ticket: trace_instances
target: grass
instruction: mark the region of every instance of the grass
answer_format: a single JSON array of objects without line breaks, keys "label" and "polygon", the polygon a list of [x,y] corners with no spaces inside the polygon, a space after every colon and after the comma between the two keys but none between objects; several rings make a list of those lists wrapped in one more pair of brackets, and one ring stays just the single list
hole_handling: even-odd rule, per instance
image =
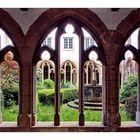
[{"label": "grass", "polygon": [[3,120],[4,121],[17,121],[18,110],[18,106],[14,106],[10,108],[4,108],[2,112]]},{"label": "grass", "polygon": [[[54,106],[52,105],[48,106],[44,106],[40,104],[38,104],[37,109],[37,120],[40,121],[54,121]],[[78,121],[78,109],[71,108],[69,107],[65,104],[63,105],[61,105],[60,111],[60,115],[61,121]],[[14,108],[3,109],[3,121],[17,121],[18,111],[18,107],[16,106],[12,107]],[[85,117],[85,121],[90,121],[101,122],[101,119],[102,115],[101,117],[102,112],[101,111],[97,111],[85,110],[84,113]],[[124,110],[122,108],[120,111],[121,116],[121,120],[122,122],[127,121],[132,121],[126,114]]]}]

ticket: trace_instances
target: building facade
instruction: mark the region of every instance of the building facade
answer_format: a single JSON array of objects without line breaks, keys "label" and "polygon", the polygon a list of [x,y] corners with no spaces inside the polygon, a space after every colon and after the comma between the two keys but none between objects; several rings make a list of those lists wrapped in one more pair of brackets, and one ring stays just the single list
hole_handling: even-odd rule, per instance
[{"label": "building facade", "polygon": [[[65,83],[69,82],[72,85],[78,86],[79,72],[79,38],[74,32],[74,28],[71,24],[67,24],[65,28],[65,33],[61,35],[60,42],[60,59],[61,77],[61,81],[63,81]],[[93,58],[97,56],[92,56],[84,65],[84,82],[86,85],[91,84],[94,82],[92,81],[96,81],[97,84],[102,85],[102,66],[101,62]],[[38,65],[42,74],[41,76],[42,78],[42,83],[44,79],[52,79],[54,82],[55,72],[55,67],[54,63],[46,58],[44,56],[48,54],[44,52],[42,53],[42,57],[44,57],[42,61],[39,61]],[[46,37],[42,44],[42,47],[46,45],[54,50],[56,46],[55,45],[55,36],[57,29],[56,27],[47,37]],[[84,48],[85,50],[94,45],[94,46],[98,47],[95,41],[87,31],[83,28],[82,29],[84,36]]]}]

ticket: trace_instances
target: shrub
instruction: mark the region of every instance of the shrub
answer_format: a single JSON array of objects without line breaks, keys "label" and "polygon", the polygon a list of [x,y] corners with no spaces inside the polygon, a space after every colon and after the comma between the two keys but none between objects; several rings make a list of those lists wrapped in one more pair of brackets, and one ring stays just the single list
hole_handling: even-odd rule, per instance
[{"label": "shrub", "polygon": [[12,88],[7,88],[3,89],[3,99],[4,107],[10,107],[14,105],[14,104],[18,104],[18,88],[16,87],[10,87]]},{"label": "shrub", "polygon": [[[38,96],[39,102],[43,104],[43,105],[48,104],[46,105],[53,104],[54,104],[54,99],[55,95],[54,93],[54,89],[42,89],[44,90],[39,90],[38,92]],[[61,89],[60,94],[60,99],[61,103],[66,103],[70,101],[74,100],[78,98],[78,90],[76,89]]]},{"label": "shrub", "polygon": [[70,82],[66,82],[66,84],[63,79],[61,82],[61,88],[70,88],[71,87],[71,83]]},{"label": "shrub", "polygon": [[53,89],[55,84],[53,80],[49,79],[47,79],[43,81],[44,85],[47,89]]},{"label": "shrub", "polygon": [[136,116],[137,104],[137,95],[135,95],[137,94],[133,95],[127,98],[125,103],[125,107],[126,113],[132,120],[135,120]]},{"label": "shrub", "polygon": [[43,104],[44,105],[54,104],[54,89],[41,89],[43,90],[38,90],[38,96],[39,102]]},{"label": "shrub", "polygon": [[45,86],[41,83],[43,82],[37,82],[36,86],[37,90],[37,91],[45,88]]},{"label": "shrub", "polygon": [[63,92],[62,97],[62,101],[63,103],[67,103],[74,100],[78,98],[78,89],[65,89]]},{"label": "shrub", "polygon": [[60,86],[61,84],[61,88],[77,88],[77,84],[71,84],[68,80],[65,84],[64,80],[62,80]]},{"label": "shrub", "polygon": [[137,76],[136,75],[132,75],[130,76],[129,76],[128,80],[125,81],[122,86],[120,92],[120,102],[125,103],[125,102],[128,96],[129,98],[131,95],[135,95],[137,92]]}]

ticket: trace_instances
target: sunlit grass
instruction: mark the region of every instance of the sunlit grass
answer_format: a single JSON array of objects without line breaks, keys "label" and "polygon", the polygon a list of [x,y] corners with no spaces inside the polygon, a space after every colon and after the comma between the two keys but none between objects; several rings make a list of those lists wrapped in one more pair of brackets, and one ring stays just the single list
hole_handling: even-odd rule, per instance
[{"label": "sunlit grass", "polygon": [[19,113],[18,106],[14,106],[9,108],[4,108],[2,112],[2,115],[3,121],[17,121],[18,111]]},{"label": "sunlit grass", "polygon": [[[37,121],[54,121],[54,107],[53,105],[45,106],[44,106],[40,104],[38,104],[37,107]],[[63,104],[62,106],[61,104],[60,111],[60,117],[61,121],[78,121],[78,109],[71,108],[69,107],[65,104]],[[3,110],[3,121],[17,121],[18,112],[18,108],[17,106],[13,106],[15,107],[4,109]],[[101,122],[102,115],[101,117],[102,112],[101,111],[85,110],[84,113],[85,117],[85,121],[90,121]],[[127,121],[132,121],[126,114],[124,110],[122,109],[120,109],[121,120],[122,122]]]}]

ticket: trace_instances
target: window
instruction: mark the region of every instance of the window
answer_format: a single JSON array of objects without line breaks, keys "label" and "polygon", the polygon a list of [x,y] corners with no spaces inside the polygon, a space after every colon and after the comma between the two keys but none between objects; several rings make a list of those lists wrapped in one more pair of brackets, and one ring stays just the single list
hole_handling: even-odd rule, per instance
[{"label": "window", "polygon": [[44,40],[42,44],[42,46],[48,45],[46,46],[51,47],[52,47],[52,37],[46,37],[48,38]]},{"label": "window", "polygon": [[48,79],[48,66],[45,62],[44,71],[44,79]]},{"label": "window", "polygon": [[53,38],[49,37],[47,39],[47,46],[51,47],[52,45],[52,39]]},{"label": "window", "polygon": [[72,50],[73,48],[73,38],[71,37],[64,37],[64,49],[67,50]]},{"label": "window", "polygon": [[94,40],[90,37],[85,37],[85,48],[87,49],[89,46],[94,45]]},{"label": "window", "polygon": [[44,40],[42,44],[42,46],[46,45],[46,40]]},{"label": "window", "polygon": [[70,72],[71,69],[69,63],[66,65],[66,81],[69,82],[70,82],[71,79],[70,78],[71,70]]}]

